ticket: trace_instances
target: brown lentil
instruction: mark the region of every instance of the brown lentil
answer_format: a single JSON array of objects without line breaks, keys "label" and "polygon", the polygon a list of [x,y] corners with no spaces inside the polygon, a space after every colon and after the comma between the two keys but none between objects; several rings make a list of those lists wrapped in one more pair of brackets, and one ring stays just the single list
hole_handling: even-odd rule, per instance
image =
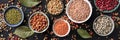
[{"label": "brown lentil", "polygon": [[120,26],[120,21],[118,23]]},{"label": "brown lentil", "polygon": [[0,15],[0,29],[4,29],[6,26],[6,24],[4,20],[3,21],[3,16],[1,12]]},{"label": "brown lentil", "polygon": [[68,14],[69,16],[70,14],[70,17],[74,20],[78,21],[82,21],[86,19],[89,15],[90,11],[90,8],[88,4],[86,4],[88,3],[83,0],[73,0],[71,4],[69,5]]}]

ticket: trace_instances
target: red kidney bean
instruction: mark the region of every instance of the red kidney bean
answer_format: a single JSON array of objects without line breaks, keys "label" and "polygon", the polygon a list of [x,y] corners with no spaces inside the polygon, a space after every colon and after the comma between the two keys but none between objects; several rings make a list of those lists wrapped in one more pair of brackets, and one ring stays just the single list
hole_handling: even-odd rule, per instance
[{"label": "red kidney bean", "polygon": [[96,0],[96,6],[102,11],[107,10],[111,10],[115,8],[118,4],[118,0]]}]

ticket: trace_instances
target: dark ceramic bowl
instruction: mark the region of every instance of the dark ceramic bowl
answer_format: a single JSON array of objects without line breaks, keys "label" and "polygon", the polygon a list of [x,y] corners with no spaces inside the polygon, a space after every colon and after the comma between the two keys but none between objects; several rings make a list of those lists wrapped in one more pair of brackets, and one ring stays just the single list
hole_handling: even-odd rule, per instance
[{"label": "dark ceramic bowl", "polygon": [[[23,22],[24,18],[24,14],[21,8],[19,8],[15,6],[10,6],[6,9],[5,10],[3,16],[4,14],[4,20],[7,25],[11,27],[17,27],[18,26]],[[11,24],[7,21],[5,16],[7,11],[13,8],[19,10],[22,16],[21,17],[22,19],[16,24]]]}]

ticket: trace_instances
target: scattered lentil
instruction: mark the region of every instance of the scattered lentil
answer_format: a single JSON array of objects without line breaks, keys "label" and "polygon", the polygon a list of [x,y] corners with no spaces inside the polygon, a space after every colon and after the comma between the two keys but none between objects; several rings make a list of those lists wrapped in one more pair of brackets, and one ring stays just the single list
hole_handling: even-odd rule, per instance
[{"label": "scattered lentil", "polygon": [[6,24],[4,20],[3,21],[3,16],[1,12],[0,15],[0,29],[4,29],[6,26]]},{"label": "scattered lentil", "polygon": [[118,23],[120,26],[120,21]]}]

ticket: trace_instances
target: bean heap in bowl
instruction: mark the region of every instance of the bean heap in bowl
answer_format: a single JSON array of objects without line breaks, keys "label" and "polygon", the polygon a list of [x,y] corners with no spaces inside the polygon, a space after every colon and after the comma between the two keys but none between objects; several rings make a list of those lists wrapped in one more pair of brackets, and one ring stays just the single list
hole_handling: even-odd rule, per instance
[{"label": "bean heap in bowl", "polygon": [[113,30],[114,28],[114,24],[113,20],[109,17],[104,15],[105,16],[101,16],[97,17],[93,24],[93,28],[96,33],[101,36],[106,36],[110,34]]},{"label": "bean heap in bowl", "polygon": [[102,11],[108,10],[108,11],[113,9],[119,4],[119,0],[96,0],[96,2],[95,2],[97,7]]},{"label": "bean heap in bowl", "polygon": [[40,32],[44,30],[48,27],[48,20],[46,16],[45,16],[41,13],[35,13],[35,14],[31,16],[30,21],[31,30],[32,29],[35,31]]},{"label": "bean heap in bowl", "polygon": [[53,15],[57,15],[61,13],[63,9],[63,5],[61,0],[50,0],[47,5],[48,12]]}]

